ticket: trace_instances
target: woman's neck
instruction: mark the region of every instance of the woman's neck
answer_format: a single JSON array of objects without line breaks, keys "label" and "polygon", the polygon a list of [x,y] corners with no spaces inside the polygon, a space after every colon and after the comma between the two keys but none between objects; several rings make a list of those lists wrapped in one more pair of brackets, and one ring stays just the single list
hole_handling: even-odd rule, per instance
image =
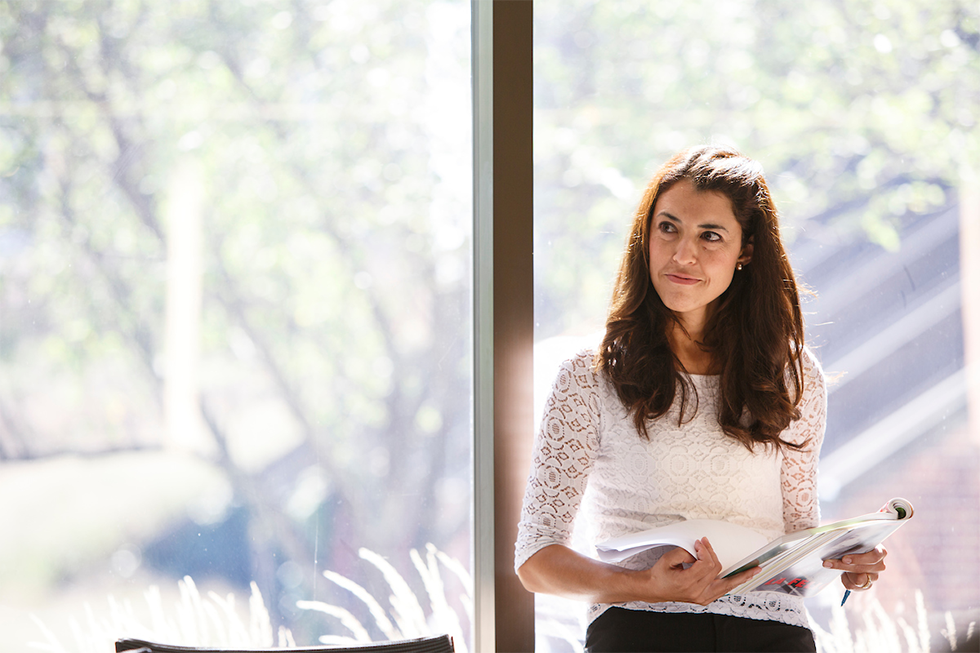
[{"label": "woman's neck", "polygon": [[669,328],[668,339],[672,351],[686,371],[690,374],[717,374],[717,362],[715,356],[705,348],[702,342],[702,335],[701,331],[693,332],[689,331],[679,323],[673,323]]}]

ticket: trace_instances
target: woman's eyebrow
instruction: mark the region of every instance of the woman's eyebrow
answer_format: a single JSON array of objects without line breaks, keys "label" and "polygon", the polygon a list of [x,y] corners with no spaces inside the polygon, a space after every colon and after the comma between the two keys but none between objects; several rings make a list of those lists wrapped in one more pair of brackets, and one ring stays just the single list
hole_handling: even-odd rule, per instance
[{"label": "woman's eyebrow", "polygon": [[704,229],[728,232],[728,229],[722,225],[707,223],[698,225],[699,228]]},{"label": "woman's eyebrow", "polygon": [[[723,225],[711,223],[703,223],[698,225],[698,229],[718,230],[728,232],[729,230]],[[657,217],[662,216],[676,223],[681,223],[682,221],[677,217],[662,209],[657,215]]]}]

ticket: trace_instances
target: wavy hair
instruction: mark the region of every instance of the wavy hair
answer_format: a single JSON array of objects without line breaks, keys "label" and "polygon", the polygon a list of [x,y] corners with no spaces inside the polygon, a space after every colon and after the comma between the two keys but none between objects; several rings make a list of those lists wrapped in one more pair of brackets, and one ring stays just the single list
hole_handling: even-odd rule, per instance
[{"label": "wavy hair", "polygon": [[719,422],[725,433],[752,450],[756,444],[802,448],[807,443],[789,443],[780,434],[800,415],[798,407],[803,388],[802,350],[805,338],[797,284],[780,237],[777,210],[772,200],[760,164],[729,148],[697,147],[680,152],[658,170],[647,187],[637,209],[616,280],[602,344],[594,359],[595,368],[607,375],[630,414],[640,436],[648,440],[647,421],[665,415],[680,394],[679,423],[683,423],[687,405],[693,393],[696,411],[698,396],[667,339],[668,327],[678,319],[657,294],[650,277],[649,242],[653,210],[660,195],[680,180],[689,180],[698,192],[716,191],[728,197],[742,230],[743,245],[753,243],[751,261],[735,274],[729,287],[719,296],[706,324],[701,346],[711,353],[720,370]]}]

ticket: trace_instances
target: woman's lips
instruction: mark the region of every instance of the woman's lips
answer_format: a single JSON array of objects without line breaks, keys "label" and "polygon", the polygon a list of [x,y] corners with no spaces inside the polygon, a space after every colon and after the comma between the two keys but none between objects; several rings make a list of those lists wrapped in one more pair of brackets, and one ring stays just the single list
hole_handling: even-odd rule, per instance
[{"label": "woman's lips", "polygon": [[666,278],[674,283],[685,285],[693,285],[699,282],[700,280],[696,278],[685,275],[674,273],[665,274]]}]

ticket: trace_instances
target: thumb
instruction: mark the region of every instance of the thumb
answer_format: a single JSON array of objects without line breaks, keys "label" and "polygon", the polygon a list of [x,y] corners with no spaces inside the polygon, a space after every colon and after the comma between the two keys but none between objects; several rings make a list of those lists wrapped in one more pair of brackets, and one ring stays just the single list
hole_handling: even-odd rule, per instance
[{"label": "thumb", "polygon": [[662,560],[671,567],[676,567],[684,564],[688,564],[696,562],[697,558],[685,549],[680,547],[676,547],[668,551],[662,556]]}]

